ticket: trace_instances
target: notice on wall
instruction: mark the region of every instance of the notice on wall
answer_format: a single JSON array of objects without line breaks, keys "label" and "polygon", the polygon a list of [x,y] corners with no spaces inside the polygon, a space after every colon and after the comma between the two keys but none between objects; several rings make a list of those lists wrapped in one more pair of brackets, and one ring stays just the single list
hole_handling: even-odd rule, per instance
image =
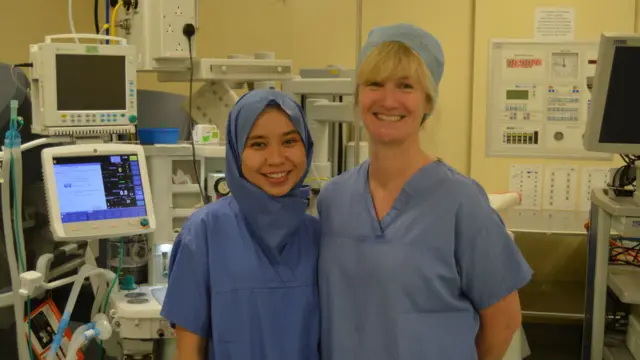
[{"label": "notice on wall", "polygon": [[510,174],[509,191],[518,192],[521,196],[521,203],[514,209],[523,210],[541,210],[542,188],[542,165],[538,164],[534,164],[530,165],[526,164],[513,164],[510,168]]},{"label": "notice on wall", "polygon": [[543,189],[543,210],[575,210],[576,206],[576,200],[578,180],[578,167],[573,165],[550,165],[545,167],[545,173]]},{"label": "notice on wall", "polygon": [[535,14],[534,37],[537,40],[546,40],[569,41],[574,39],[575,25],[575,12],[573,8],[563,8],[546,7],[542,8],[536,8]]}]

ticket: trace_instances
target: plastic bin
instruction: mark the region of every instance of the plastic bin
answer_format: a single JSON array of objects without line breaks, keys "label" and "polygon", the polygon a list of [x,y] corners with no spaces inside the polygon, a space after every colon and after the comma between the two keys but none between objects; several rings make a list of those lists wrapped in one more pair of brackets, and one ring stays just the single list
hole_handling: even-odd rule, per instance
[{"label": "plastic bin", "polygon": [[138,137],[141,145],[166,144],[177,144],[179,139],[179,128],[142,128],[138,130]]}]

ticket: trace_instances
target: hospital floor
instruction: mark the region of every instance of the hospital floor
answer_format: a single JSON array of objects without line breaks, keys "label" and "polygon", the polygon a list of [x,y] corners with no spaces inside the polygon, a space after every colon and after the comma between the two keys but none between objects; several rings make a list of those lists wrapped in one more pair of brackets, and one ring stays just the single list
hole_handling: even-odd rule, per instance
[{"label": "hospital floor", "polygon": [[581,352],[582,324],[558,324],[524,323],[525,333],[531,349],[532,355],[526,358],[528,360],[580,360]]}]

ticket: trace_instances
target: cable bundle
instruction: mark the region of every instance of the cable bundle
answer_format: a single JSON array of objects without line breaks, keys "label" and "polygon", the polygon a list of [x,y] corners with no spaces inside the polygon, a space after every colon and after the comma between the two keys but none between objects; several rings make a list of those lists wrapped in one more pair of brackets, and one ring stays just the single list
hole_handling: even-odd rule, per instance
[{"label": "cable bundle", "polygon": [[636,266],[640,267],[640,243],[636,243],[635,245],[631,246],[626,245],[622,241],[618,241],[615,239],[610,239],[610,252],[609,263],[614,264],[620,264]]},{"label": "cable bundle", "polygon": [[610,186],[616,196],[632,196],[636,189],[635,180],[636,182],[636,173],[635,162],[640,160],[640,156],[632,155],[620,154],[620,156],[626,164],[616,170],[610,182]]}]

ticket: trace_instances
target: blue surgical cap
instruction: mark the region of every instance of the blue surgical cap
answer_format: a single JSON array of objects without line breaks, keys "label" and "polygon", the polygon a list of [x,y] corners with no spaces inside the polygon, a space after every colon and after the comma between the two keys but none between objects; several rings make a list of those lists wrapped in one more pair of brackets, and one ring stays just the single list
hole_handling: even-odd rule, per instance
[{"label": "blue surgical cap", "polygon": [[395,41],[403,43],[408,46],[420,56],[431,75],[434,82],[433,96],[434,103],[438,96],[438,87],[443,75],[444,69],[444,54],[440,42],[430,33],[420,28],[410,24],[395,24],[393,25],[376,27],[370,31],[366,42],[360,52],[358,62],[358,67],[371,51],[379,45],[385,42]]}]

